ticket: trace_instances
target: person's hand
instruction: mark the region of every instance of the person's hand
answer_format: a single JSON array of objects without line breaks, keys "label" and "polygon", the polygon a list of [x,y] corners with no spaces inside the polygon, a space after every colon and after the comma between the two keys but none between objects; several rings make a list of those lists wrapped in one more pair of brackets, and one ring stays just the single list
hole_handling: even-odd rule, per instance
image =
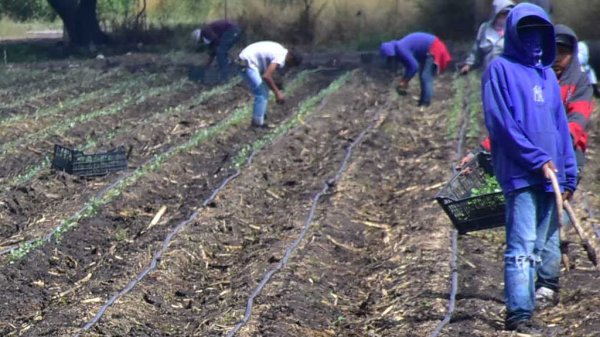
[{"label": "person's hand", "polygon": [[469,162],[475,157],[475,154],[471,152],[462,158],[458,164],[456,166],[456,170],[460,170]]},{"label": "person's hand", "polygon": [[568,201],[572,198],[573,194],[573,192],[569,190],[565,190],[562,194],[562,197],[563,201]]},{"label": "person's hand", "polygon": [[558,171],[555,166],[553,162],[551,160],[547,162],[542,166],[542,172],[546,179],[551,179],[550,172],[548,171],[552,171],[554,174],[558,173]]},{"label": "person's hand", "polygon": [[461,75],[465,75],[471,70],[471,66],[467,64],[466,64],[464,65],[463,65],[459,71],[460,76]]},{"label": "person's hand", "polygon": [[276,95],[276,102],[279,104],[284,104],[285,102],[285,97],[281,92],[277,92]]},{"label": "person's hand", "polygon": [[396,89],[399,95],[406,95],[407,93],[408,85],[408,81],[401,79]]}]

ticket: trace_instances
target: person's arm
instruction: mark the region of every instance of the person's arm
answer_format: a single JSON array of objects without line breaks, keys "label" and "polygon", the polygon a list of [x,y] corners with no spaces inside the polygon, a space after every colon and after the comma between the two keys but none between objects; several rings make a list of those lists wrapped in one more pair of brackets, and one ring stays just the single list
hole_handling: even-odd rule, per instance
[{"label": "person's arm", "polygon": [[279,66],[279,64],[272,62],[272,64],[271,62],[262,76],[263,80],[267,83],[268,87],[273,91],[276,97],[276,101],[279,103],[284,103],[285,99],[284,95],[283,94],[276,84],[273,78],[273,75]]},{"label": "person's arm", "polygon": [[484,34],[485,30],[486,23],[483,23],[479,28],[476,39],[471,48],[470,52],[465,61],[463,66],[460,70],[460,74],[465,74],[478,66],[481,62],[482,57],[480,47],[479,49],[479,44],[483,34]]},{"label": "person's arm", "polygon": [[204,39],[205,40],[210,41],[208,45],[208,57],[207,61],[205,65],[207,67],[211,65],[215,58],[217,49],[219,44],[219,37],[216,33],[212,27],[208,26],[202,30],[202,39],[201,43],[205,43]]},{"label": "person's arm", "polygon": [[[574,192],[576,190],[577,182],[577,165],[575,156],[573,143],[571,141],[571,136],[568,122],[562,102],[558,102],[559,110],[556,114],[558,125],[558,131],[561,142],[563,156],[565,163],[565,171],[566,181],[563,187],[566,191]],[[557,100],[560,101],[560,100],[557,96]]]},{"label": "person's arm", "polygon": [[396,51],[398,56],[398,60],[404,65],[405,69],[404,75],[401,81],[407,84],[415,75],[418,71],[419,67],[419,62],[415,57],[412,52],[403,48],[398,48]]},{"label": "person's arm", "polygon": [[209,53],[208,58],[205,64],[205,67],[209,67],[212,63],[214,61],[215,57],[216,54],[211,50]]},{"label": "person's arm", "polygon": [[579,83],[577,83],[574,92],[565,104],[566,111],[569,125],[570,133],[573,141],[573,145],[578,149],[585,151],[587,144],[587,136],[586,131],[593,108],[593,88],[589,85],[585,76],[581,76]]}]

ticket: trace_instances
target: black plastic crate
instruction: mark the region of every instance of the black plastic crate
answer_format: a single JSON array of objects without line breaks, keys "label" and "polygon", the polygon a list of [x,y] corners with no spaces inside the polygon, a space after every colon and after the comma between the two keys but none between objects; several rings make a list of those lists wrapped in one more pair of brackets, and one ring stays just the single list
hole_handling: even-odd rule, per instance
[{"label": "black plastic crate", "polygon": [[70,174],[84,177],[101,176],[109,173],[127,169],[127,155],[124,145],[103,153],[88,154],[55,144],[54,149],[54,153],[52,163],[52,167],[57,170],[64,171]]},{"label": "black plastic crate", "polygon": [[498,192],[483,194],[472,196],[474,189],[481,188],[485,183],[487,178],[493,176],[490,154],[480,152],[459,172],[455,174],[452,178],[437,195],[436,199],[445,211],[460,234],[503,226],[505,223],[505,201],[502,191]]}]

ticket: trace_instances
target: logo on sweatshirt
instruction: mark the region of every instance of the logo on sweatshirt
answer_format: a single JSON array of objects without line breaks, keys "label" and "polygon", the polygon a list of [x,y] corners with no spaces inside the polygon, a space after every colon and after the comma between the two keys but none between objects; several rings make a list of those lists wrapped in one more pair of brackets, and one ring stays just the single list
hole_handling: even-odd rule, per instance
[{"label": "logo on sweatshirt", "polygon": [[533,88],[533,93],[534,101],[538,103],[544,103],[544,99],[542,89],[539,85],[535,85]]}]

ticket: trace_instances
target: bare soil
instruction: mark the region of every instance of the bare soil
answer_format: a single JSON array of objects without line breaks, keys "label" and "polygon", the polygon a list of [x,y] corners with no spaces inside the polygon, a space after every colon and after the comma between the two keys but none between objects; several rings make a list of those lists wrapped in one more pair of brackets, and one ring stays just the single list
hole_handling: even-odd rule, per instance
[{"label": "bare soil", "polygon": [[[191,150],[177,153],[63,235],[15,261],[0,255],[0,336],[196,336],[224,336],[243,318],[248,300],[265,274],[281,262],[285,251],[302,234],[313,198],[339,169],[350,143],[371,124],[375,125],[353,151],[342,177],[319,201],[314,218],[288,263],[275,273],[253,303],[251,316],[237,336],[429,336],[446,315],[449,297],[452,224],[433,198],[451,175],[451,163],[456,159],[457,131],[449,133],[454,100],[453,77],[445,74],[436,80],[434,104],[422,109],[416,106],[417,79],[408,96],[397,96],[389,77],[377,68],[360,68],[358,63],[324,62],[328,69],[312,73],[300,89],[289,95],[285,105],[270,104],[268,122],[276,127],[292,119],[305,101],[318,94],[343,73],[353,67],[349,80],[338,90],[321,101],[289,131],[267,143],[206,208],[201,205],[225,179],[235,173],[234,160],[243,147],[269,137],[276,129],[251,129],[249,120],[231,126]],[[243,82],[198,104],[197,95],[211,89],[191,82],[181,88],[126,107],[120,113],[75,124],[63,134],[50,134],[12,154],[2,155],[2,183],[42,161],[56,142],[75,146],[96,138],[94,149],[107,149],[124,143],[131,151],[128,171],[88,180],[45,169],[21,185],[1,188],[0,197],[0,249],[45,235],[105,188],[134,172],[150,159],[188,141],[195,132],[215,125],[253,100]],[[459,237],[459,282],[455,314],[439,336],[517,336],[503,329],[502,261],[504,239],[502,229],[473,232]],[[556,336],[600,336],[598,272],[593,269],[575,235],[570,234],[570,271],[563,270],[560,305],[536,312],[537,318],[561,331]],[[101,91],[137,75],[143,82],[158,72],[165,76],[159,84],[175,83],[185,77],[187,66],[158,55],[132,54],[80,64],[99,74],[108,63],[112,74],[102,83],[91,82],[82,92]],[[598,221],[593,210],[600,210],[600,162],[596,150],[600,137],[593,122],[586,173],[574,203],[585,225]],[[69,108],[44,121],[24,120],[18,132],[0,123],[0,135],[28,135],[69,116],[77,116],[126,99],[126,93],[119,93],[79,108]],[[199,215],[173,236],[156,268],[119,299],[90,330],[81,330],[106,302],[145,270],[168,236],[196,211]],[[23,65],[18,71],[42,78],[43,67]],[[3,96],[28,83],[16,80],[8,81]],[[56,102],[49,98],[36,102],[43,108]],[[298,70],[285,75],[285,83],[296,78]],[[54,84],[65,85],[64,97],[74,96],[67,84]],[[55,62],[53,71],[70,69]]]}]

